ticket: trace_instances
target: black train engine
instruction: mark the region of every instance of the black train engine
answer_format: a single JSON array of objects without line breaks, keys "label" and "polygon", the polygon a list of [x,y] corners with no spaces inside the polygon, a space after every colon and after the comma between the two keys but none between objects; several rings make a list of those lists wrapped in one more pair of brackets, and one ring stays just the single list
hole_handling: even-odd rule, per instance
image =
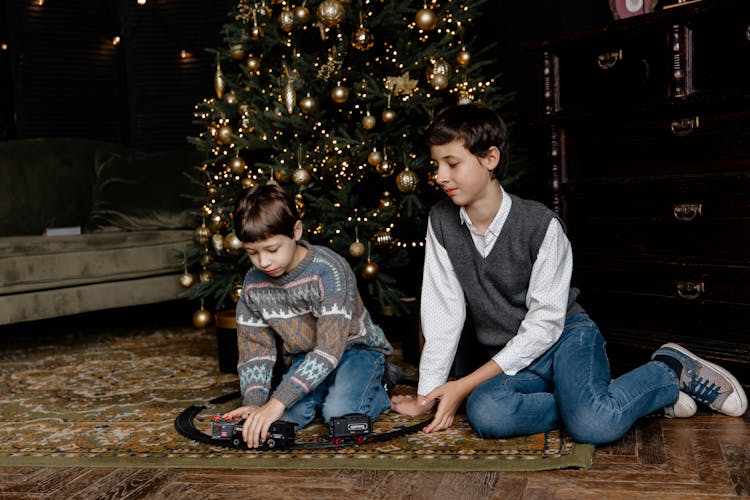
[{"label": "black train engine", "polygon": [[[276,448],[285,449],[291,447],[295,442],[295,423],[280,420],[272,423],[267,434],[266,438],[261,444],[262,448],[272,449]],[[224,440],[231,441],[234,446],[239,448],[245,445],[242,435],[242,428],[245,420],[234,422],[216,415],[212,423],[212,439],[224,441]]]}]

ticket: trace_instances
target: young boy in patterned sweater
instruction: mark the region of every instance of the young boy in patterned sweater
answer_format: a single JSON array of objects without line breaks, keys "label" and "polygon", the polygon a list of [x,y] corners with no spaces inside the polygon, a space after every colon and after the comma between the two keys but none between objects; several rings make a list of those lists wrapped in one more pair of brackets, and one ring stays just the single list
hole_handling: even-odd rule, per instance
[{"label": "young boy in patterned sweater", "polygon": [[[236,311],[239,354],[238,369],[243,405],[223,416],[232,420],[245,419],[242,433],[248,447],[258,447],[273,422],[280,419],[296,423],[301,428],[313,420],[320,411],[325,420],[351,413],[363,413],[374,419],[390,408],[390,401],[381,381],[384,373],[385,357],[393,351],[381,328],[374,324],[358,292],[355,275],[345,259],[330,249],[313,245],[301,239],[303,230],[293,199],[284,189],[273,183],[246,188],[238,197],[233,215],[234,228],[254,267],[247,273]],[[281,339],[288,368],[278,385],[271,388],[272,372],[277,356],[276,337]]]}]

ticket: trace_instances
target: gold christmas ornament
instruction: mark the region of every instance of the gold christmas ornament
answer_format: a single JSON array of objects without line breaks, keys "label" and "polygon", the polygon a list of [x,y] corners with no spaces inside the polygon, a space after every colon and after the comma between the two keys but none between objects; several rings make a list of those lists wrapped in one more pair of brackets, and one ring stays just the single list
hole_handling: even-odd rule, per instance
[{"label": "gold christmas ornament", "polygon": [[389,191],[384,191],[379,201],[379,204],[380,208],[386,208],[394,205],[395,203],[395,199],[391,194]]},{"label": "gold christmas ornament", "polygon": [[429,9],[425,4],[424,8],[420,9],[417,13],[415,17],[415,22],[418,28],[424,31],[431,31],[436,27],[437,23],[437,16],[433,10]]},{"label": "gold christmas ornament", "polygon": [[205,329],[211,323],[212,317],[211,313],[205,308],[202,307],[194,313],[192,319],[193,325],[198,329]]},{"label": "gold christmas ornament", "polygon": [[294,196],[295,205],[297,210],[298,215],[300,219],[304,218],[305,214],[305,210],[306,208],[304,202],[303,197],[301,193],[296,193]]},{"label": "gold christmas ornament", "polygon": [[232,91],[225,93],[223,99],[224,102],[231,105],[237,104],[238,100],[236,93]]},{"label": "gold christmas ornament", "polygon": [[241,175],[244,171],[246,167],[246,164],[243,158],[239,156],[237,156],[230,159],[227,165],[231,173],[237,175]]},{"label": "gold christmas ornament", "polygon": [[201,257],[199,261],[202,267],[205,268],[209,266],[210,264],[214,262],[214,260],[212,256],[208,253],[204,253]]},{"label": "gold christmas ornament", "polygon": [[293,12],[295,20],[299,24],[305,24],[309,20],[310,14],[309,9],[305,5],[301,5],[294,8]]},{"label": "gold christmas ornament", "polygon": [[379,230],[373,235],[373,240],[376,246],[389,249],[393,247],[394,243],[393,238],[390,232],[383,230]]},{"label": "gold christmas ornament", "polygon": [[282,88],[281,97],[282,101],[288,113],[292,115],[296,102],[296,90],[293,85],[291,79],[289,79],[283,89]]},{"label": "gold christmas ornament", "polygon": [[373,280],[378,276],[379,272],[379,267],[377,263],[370,261],[368,261],[363,268],[361,274],[365,279],[369,280]]},{"label": "gold christmas ornament", "polygon": [[242,283],[235,283],[233,288],[232,297],[234,301],[234,302],[238,302],[242,294],[243,288],[243,287]]},{"label": "gold christmas ornament", "polygon": [[473,96],[469,93],[465,91],[461,91],[459,94],[459,99],[458,97],[457,103],[460,105],[464,105],[469,104],[473,102]]},{"label": "gold christmas ornament", "polygon": [[245,47],[241,44],[232,44],[229,49],[229,54],[232,59],[237,60],[242,60],[245,55]]},{"label": "gold christmas ornament", "polygon": [[195,229],[193,236],[194,241],[200,245],[202,245],[206,243],[210,237],[211,233],[208,227],[204,224]]},{"label": "gold christmas ornament", "polygon": [[388,123],[393,122],[396,118],[396,113],[393,109],[389,108],[387,108],[382,111],[381,115],[381,119],[384,123]]},{"label": "gold christmas ornament", "polygon": [[216,141],[221,144],[225,144],[231,142],[233,138],[232,136],[234,132],[231,126],[225,124],[220,126],[217,131],[216,137]]},{"label": "gold christmas ornament", "polygon": [[214,77],[214,88],[216,95],[218,99],[222,99],[224,92],[226,88],[226,80],[223,73],[219,59],[217,54],[216,70]]},{"label": "gold christmas ornament", "polygon": [[403,193],[409,193],[414,192],[417,186],[419,179],[418,175],[406,167],[403,171],[398,174],[396,178],[396,185],[399,191]]},{"label": "gold christmas ornament", "polygon": [[299,105],[300,109],[303,113],[310,114],[314,113],[317,109],[317,101],[309,93],[299,101]]},{"label": "gold christmas ornament", "polygon": [[351,45],[357,49],[361,51],[365,51],[370,49],[374,44],[374,37],[370,31],[370,30],[365,27],[361,25],[357,30],[355,30],[351,37]]},{"label": "gold christmas ornament", "polygon": [[288,173],[285,169],[280,169],[273,172],[273,177],[277,182],[281,184],[285,184],[289,182],[290,180]]},{"label": "gold christmas ornament", "polygon": [[221,254],[224,249],[224,237],[222,234],[217,232],[211,236],[211,243],[214,250],[217,254]]},{"label": "gold christmas ornament", "polygon": [[179,278],[179,283],[181,287],[186,289],[191,287],[194,283],[195,282],[195,278],[193,274],[192,273],[184,272]]},{"label": "gold christmas ornament", "polygon": [[339,104],[342,104],[346,102],[349,96],[349,89],[344,86],[343,87],[339,81],[336,86],[332,89],[331,94],[333,101]]},{"label": "gold christmas ornament", "polygon": [[376,170],[380,175],[382,177],[388,177],[395,172],[395,164],[389,160],[388,160],[387,156],[384,156],[382,161],[376,166]]},{"label": "gold christmas ornament", "polygon": [[247,176],[242,178],[242,187],[245,188],[249,188],[255,185],[255,180],[250,177]]},{"label": "gold christmas ornament", "polygon": [[345,10],[343,4],[338,0],[325,0],[320,3],[317,9],[316,14],[319,21],[324,27],[329,28],[335,27],[343,21],[345,14]]},{"label": "gold christmas ornament", "polygon": [[278,19],[279,27],[284,31],[288,33],[293,29],[295,24],[295,20],[294,13],[290,9],[284,8],[280,13]]},{"label": "gold christmas ornament", "polygon": [[213,276],[212,272],[211,271],[207,269],[203,269],[199,274],[199,281],[202,283],[206,283],[210,282]]},{"label": "gold christmas ornament", "polygon": [[376,118],[368,111],[367,111],[366,115],[362,118],[361,122],[363,126],[366,130],[370,130],[374,128],[376,126],[377,122]]},{"label": "gold christmas ornament", "polygon": [[264,33],[263,29],[255,23],[249,30],[249,35],[251,39],[256,41],[260,39],[263,35]]},{"label": "gold christmas ornament", "polygon": [[311,176],[308,170],[299,166],[292,174],[292,181],[295,185],[300,186],[305,186],[309,184],[311,180]]},{"label": "gold christmas ornament", "polygon": [[249,54],[245,60],[245,67],[250,73],[254,73],[260,70],[261,64],[261,59],[253,54]]},{"label": "gold christmas ornament", "polygon": [[466,48],[462,48],[458,53],[456,57],[458,64],[464,67],[468,66],[471,61],[471,54]]},{"label": "gold christmas ornament", "polygon": [[224,238],[223,243],[223,248],[231,254],[236,255],[241,253],[244,249],[241,241],[237,236],[233,230]]},{"label": "gold christmas ornament", "polygon": [[210,229],[213,233],[219,232],[228,226],[228,222],[224,218],[221,212],[217,211],[210,215],[209,219],[209,223],[208,225]]},{"label": "gold christmas ornament", "polygon": [[367,160],[370,165],[376,167],[383,161],[383,157],[382,153],[375,148],[373,148],[373,150],[368,154],[368,158]]},{"label": "gold christmas ornament", "polygon": [[449,82],[451,69],[452,69],[449,63],[444,58],[437,58],[432,60],[430,65],[426,68],[426,76],[431,85],[437,90],[442,90],[447,88]]},{"label": "gold christmas ornament", "polygon": [[349,247],[349,252],[352,257],[358,258],[362,257],[365,253],[366,249],[364,244],[358,240],[354,241]]}]

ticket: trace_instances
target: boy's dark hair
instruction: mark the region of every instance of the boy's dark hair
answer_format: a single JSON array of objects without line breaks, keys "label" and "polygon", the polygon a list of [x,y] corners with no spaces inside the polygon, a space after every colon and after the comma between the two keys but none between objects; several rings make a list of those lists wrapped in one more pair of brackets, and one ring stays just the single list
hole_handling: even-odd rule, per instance
[{"label": "boy's dark hair", "polygon": [[494,177],[500,179],[507,171],[509,151],[508,153],[507,128],[504,122],[496,112],[475,103],[448,107],[439,112],[427,128],[425,139],[427,146],[442,145],[458,139],[463,140],[465,148],[474,155],[480,157],[485,157],[493,145],[500,151],[500,158],[498,166],[493,172]]},{"label": "boy's dark hair", "polygon": [[283,188],[276,184],[260,184],[242,190],[236,200],[233,215],[233,221],[235,233],[242,242],[249,243],[260,241],[277,235],[294,236],[294,226],[299,217],[293,197]]}]

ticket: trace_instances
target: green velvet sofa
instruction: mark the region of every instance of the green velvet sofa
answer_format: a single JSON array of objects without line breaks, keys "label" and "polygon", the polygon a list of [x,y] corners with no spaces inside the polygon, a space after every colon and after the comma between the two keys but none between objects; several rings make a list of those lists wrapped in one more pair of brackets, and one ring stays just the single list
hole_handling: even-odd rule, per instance
[{"label": "green velvet sofa", "polygon": [[195,196],[200,188],[189,174],[201,160],[189,149],[149,155],[141,154],[119,145],[84,139],[44,138],[0,142],[0,325],[70,315],[90,311],[168,301],[179,298],[181,291],[178,278],[182,272],[184,253],[190,244],[195,223]]}]

